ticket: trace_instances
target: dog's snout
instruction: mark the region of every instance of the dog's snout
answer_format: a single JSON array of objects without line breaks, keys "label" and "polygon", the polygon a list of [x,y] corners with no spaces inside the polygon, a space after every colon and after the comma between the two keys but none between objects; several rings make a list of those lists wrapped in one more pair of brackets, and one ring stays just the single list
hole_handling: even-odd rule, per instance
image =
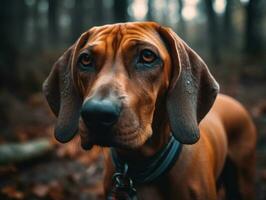
[{"label": "dog's snout", "polygon": [[118,120],[121,108],[119,102],[116,102],[111,100],[105,99],[101,100],[91,99],[92,100],[88,100],[82,105],[81,115],[83,119],[88,126],[102,126],[109,127],[113,125]]}]

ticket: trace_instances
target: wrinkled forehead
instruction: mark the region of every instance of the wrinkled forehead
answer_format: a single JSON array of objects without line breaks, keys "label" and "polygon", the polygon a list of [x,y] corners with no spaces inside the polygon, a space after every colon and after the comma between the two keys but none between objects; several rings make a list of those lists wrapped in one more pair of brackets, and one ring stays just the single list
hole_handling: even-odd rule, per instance
[{"label": "wrinkled forehead", "polygon": [[126,46],[127,43],[132,43],[137,42],[148,43],[156,46],[160,48],[163,44],[163,43],[156,29],[158,29],[157,28],[156,24],[150,23],[120,23],[118,24],[101,26],[97,27],[94,27],[89,30],[89,34],[90,36],[88,42],[91,45],[111,45],[114,49],[118,49],[118,47],[122,46]]}]

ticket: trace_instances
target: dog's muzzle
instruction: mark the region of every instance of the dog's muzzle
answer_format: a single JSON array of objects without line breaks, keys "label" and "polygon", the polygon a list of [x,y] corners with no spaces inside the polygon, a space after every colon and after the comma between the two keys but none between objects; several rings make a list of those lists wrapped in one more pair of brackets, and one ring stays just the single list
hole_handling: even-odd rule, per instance
[{"label": "dog's muzzle", "polygon": [[93,99],[89,99],[84,102],[81,111],[81,115],[86,125],[90,128],[98,128],[102,129],[111,128],[117,121],[119,117],[121,109],[121,104],[117,101],[112,100],[108,99],[97,99],[91,98]]}]

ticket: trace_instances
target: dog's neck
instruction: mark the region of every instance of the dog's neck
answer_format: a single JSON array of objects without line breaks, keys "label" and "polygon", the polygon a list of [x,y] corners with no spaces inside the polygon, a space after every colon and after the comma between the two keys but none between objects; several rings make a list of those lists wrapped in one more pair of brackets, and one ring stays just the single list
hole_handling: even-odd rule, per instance
[{"label": "dog's neck", "polygon": [[125,177],[131,178],[135,182],[140,183],[151,182],[155,180],[170,169],[171,169],[177,159],[182,148],[182,146],[172,135],[167,144],[154,155],[141,162],[131,162],[120,157],[118,155],[115,149],[111,149],[111,156],[117,173]]},{"label": "dog's neck", "polygon": [[125,150],[112,148],[110,152],[111,156],[115,169],[115,174],[122,177],[127,177],[137,183],[153,182],[163,174],[167,172],[174,164],[179,156],[182,146],[171,134],[167,129],[164,130],[168,132],[160,133],[153,133],[153,137],[152,137],[140,148],[136,150]]}]

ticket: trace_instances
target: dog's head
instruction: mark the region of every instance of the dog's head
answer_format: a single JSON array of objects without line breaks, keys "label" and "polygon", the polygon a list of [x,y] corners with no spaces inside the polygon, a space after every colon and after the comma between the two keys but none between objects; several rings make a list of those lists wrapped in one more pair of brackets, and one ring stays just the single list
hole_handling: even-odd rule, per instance
[{"label": "dog's head", "polygon": [[159,123],[156,127],[160,126],[160,119],[167,122],[175,138],[182,143],[189,144],[195,143],[199,138],[198,124],[212,106],[218,91],[218,85],[210,73],[207,67],[200,57],[191,49],[170,29],[151,22],[136,22],[130,23],[109,25],[91,28],[80,37],[73,46],[68,49],[54,65],[43,86],[44,93],[52,110],[58,118],[55,130],[55,136],[59,142],[66,142],[72,139],[79,129],[83,148],[88,148],[94,144],[105,146],[114,146],[130,148],[135,148],[144,144],[153,133],[155,117]]}]

